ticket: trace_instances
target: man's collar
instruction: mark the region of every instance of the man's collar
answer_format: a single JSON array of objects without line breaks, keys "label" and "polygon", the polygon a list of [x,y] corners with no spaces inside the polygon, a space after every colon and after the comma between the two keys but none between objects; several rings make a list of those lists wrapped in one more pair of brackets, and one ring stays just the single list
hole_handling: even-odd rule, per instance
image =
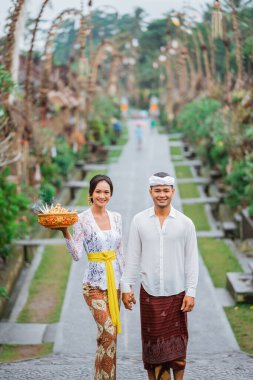
[{"label": "man's collar", "polygon": [[[176,218],[176,212],[175,208],[171,205],[171,209],[170,212],[169,217]],[[150,217],[155,215],[155,212],[154,207],[151,207],[149,210],[149,215]]]}]

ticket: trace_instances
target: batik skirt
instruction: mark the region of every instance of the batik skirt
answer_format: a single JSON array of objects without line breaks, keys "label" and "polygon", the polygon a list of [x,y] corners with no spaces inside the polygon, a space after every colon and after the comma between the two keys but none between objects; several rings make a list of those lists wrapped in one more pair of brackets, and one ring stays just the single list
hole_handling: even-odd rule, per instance
[{"label": "batik skirt", "polygon": [[171,368],[177,370],[185,369],[186,359],[186,354],[188,339],[187,318],[187,314],[181,311],[182,302],[186,292],[171,296],[153,296],[148,294],[141,285],[140,294],[141,328],[142,338],[143,361],[145,369],[154,371],[156,367]]},{"label": "batik skirt", "polygon": [[[112,323],[110,314],[107,294],[107,290],[104,291],[98,288],[85,284],[83,285],[83,295],[97,325],[98,330],[97,341],[97,345],[94,374],[94,380],[116,380],[116,348],[117,334],[116,327]],[[120,297],[120,293],[118,290],[118,300]]]}]

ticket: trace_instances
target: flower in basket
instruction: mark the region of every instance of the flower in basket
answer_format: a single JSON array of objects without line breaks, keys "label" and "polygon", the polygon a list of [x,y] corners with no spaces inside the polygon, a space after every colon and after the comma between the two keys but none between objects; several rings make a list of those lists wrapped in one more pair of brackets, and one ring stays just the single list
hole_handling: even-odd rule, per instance
[{"label": "flower in basket", "polygon": [[69,211],[66,209],[62,207],[60,203],[57,203],[54,207],[54,205],[49,206],[47,205],[48,204],[37,207],[36,212],[38,216],[38,223],[45,227],[53,229],[63,228],[64,227],[68,227],[74,224],[78,220],[78,216],[76,211]]}]

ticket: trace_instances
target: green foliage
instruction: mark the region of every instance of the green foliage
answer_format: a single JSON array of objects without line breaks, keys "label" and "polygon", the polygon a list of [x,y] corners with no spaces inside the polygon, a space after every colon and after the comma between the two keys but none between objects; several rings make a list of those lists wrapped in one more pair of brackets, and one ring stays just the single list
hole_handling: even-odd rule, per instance
[{"label": "green foliage", "polygon": [[4,66],[0,66],[0,94],[8,94],[12,90],[14,86],[14,82],[12,81],[10,72],[6,70]]},{"label": "green foliage", "polygon": [[117,110],[118,112],[120,108],[118,104],[117,105],[107,96],[99,96],[94,99],[91,115],[90,113],[90,119],[99,119],[105,123],[106,125],[110,125],[112,117],[118,115]]},{"label": "green foliage", "polygon": [[6,168],[0,172],[0,211],[1,209],[0,218],[0,256],[6,257],[10,254],[9,248],[11,243],[14,238],[22,237],[27,231],[28,227],[26,222],[29,205],[29,200],[25,194],[17,192],[16,185],[10,182],[8,182],[7,177],[10,172],[8,168]]},{"label": "green foliage", "polygon": [[106,130],[106,126],[102,121],[101,119],[93,119],[89,121],[89,128],[93,135],[95,141],[98,142],[104,142],[105,134]]},{"label": "green foliage", "polygon": [[74,21],[70,20],[67,20],[63,21],[62,26],[55,39],[54,50],[54,54],[53,58],[56,65],[65,65],[69,63],[72,50],[76,40],[77,34],[77,30],[75,29],[75,25]]},{"label": "green foliage", "polygon": [[55,187],[51,184],[46,182],[42,182],[42,183],[39,189],[39,197],[41,200],[49,205],[53,203],[55,195]]},{"label": "green foliage", "polygon": [[251,153],[245,156],[245,175],[247,183],[246,187],[245,188],[245,195],[249,205],[249,214],[252,218],[253,216],[253,153]]},{"label": "green foliage", "polygon": [[51,163],[53,162],[49,163],[42,163],[41,166],[41,172],[43,177],[46,182],[50,182],[58,189],[60,189],[62,182],[60,175],[60,171],[59,166],[55,163]]},{"label": "green foliage", "polygon": [[7,71],[3,65],[0,65],[0,121],[1,119],[3,120],[6,116],[6,112],[5,108],[1,102],[1,96],[5,95],[10,93],[14,86],[15,85],[11,78],[11,74]]},{"label": "green foliage", "polygon": [[205,156],[208,163],[210,167],[218,167],[225,175],[226,165],[227,165],[229,152],[228,151],[230,142],[229,141],[229,136],[230,134],[229,129],[225,129],[225,123],[223,115],[220,109],[212,115],[209,115],[203,123],[205,131],[209,131],[205,137],[205,138],[200,141],[200,144],[204,150],[202,156],[205,161]]},{"label": "green foliage", "polygon": [[8,292],[7,291],[5,287],[0,287],[0,298],[3,298],[8,300],[9,298]]},{"label": "green foliage", "polygon": [[57,155],[53,159],[53,163],[54,163],[58,166],[59,172],[60,174],[66,178],[68,174],[74,166],[74,156],[73,152],[71,148],[68,144],[63,137],[59,137],[56,141]]},{"label": "green foliage", "polygon": [[199,138],[209,137],[210,131],[209,127],[209,123],[205,124],[205,120],[209,117],[212,117],[215,113],[221,107],[221,103],[214,99],[208,98],[203,98],[201,99],[195,100],[185,105],[177,117],[177,123],[179,128],[187,137],[192,143],[196,143]]},{"label": "green foliage", "polygon": [[[137,70],[138,79],[140,87],[146,90],[148,89],[152,90],[152,95],[157,95],[159,86],[159,75],[161,74],[160,70],[164,71],[162,68],[154,70],[153,66],[153,62],[158,60],[160,54],[160,46],[166,46],[166,18],[163,19],[155,20],[150,23],[145,31],[142,32],[140,36],[140,53],[138,65]],[[148,105],[144,104],[146,106]]]},{"label": "green foliage", "polygon": [[167,112],[166,112],[164,107],[160,106],[160,110],[159,119],[161,125],[167,128],[168,128],[168,121]]},{"label": "green foliage", "polygon": [[225,288],[226,284],[226,272],[242,272],[241,266],[237,260],[235,256],[228,245],[222,240],[209,238],[199,238],[198,243],[199,249],[202,256],[210,274],[215,287],[221,288]]},{"label": "green foliage", "polygon": [[97,142],[107,145],[116,140],[116,136],[114,134],[112,127],[112,121],[113,117],[118,117],[120,110],[119,104],[116,104],[113,100],[106,96],[97,96],[94,101],[92,110],[90,114],[88,122],[89,126],[90,138]]},{"label": "green foliage", "polygon": [[249,196],[253,194],[252,185],[251,187],[252,182],[249,182],[249,174],[247,174],[249,169],[249,165],[247,164],[247,160],[244,158],[234,163],[231,172],[227,177],[227,182],[230,186],[226,200],[227,203],[230,207],[235,208],[240,205],[242,201],[247,201],[247,192]]}]

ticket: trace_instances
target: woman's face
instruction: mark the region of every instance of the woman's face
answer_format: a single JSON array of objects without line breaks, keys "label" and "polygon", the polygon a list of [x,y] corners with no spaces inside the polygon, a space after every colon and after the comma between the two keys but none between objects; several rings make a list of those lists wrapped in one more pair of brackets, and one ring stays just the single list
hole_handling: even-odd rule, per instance
[{"label": "woman's face", "polygon": [[99,207],[105,207],[106,205],[109,201],[111,197],[111,192],[109,184],[105,181],[103,180],[98,183],[92,195],[93,204]]}]

